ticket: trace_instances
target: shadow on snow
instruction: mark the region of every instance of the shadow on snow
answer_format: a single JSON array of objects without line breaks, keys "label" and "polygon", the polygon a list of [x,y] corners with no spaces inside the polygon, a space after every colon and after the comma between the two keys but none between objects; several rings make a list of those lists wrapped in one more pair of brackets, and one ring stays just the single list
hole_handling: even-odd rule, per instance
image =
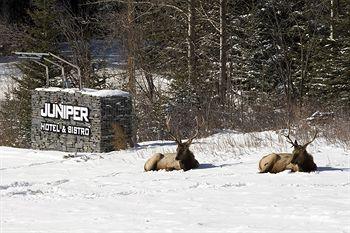
[{"label": "shadow on snow", "polygon": [[318,167],[317,170],[318,172],[333,171],[341,171],[350,172],[350,168],[341,168],[325,167]]},{"label": "shadow on snow", "polygon": [[233,166],[238,165],[243,163],[241,162],[237,162],[239,163],[225,164],[220,165],[216,165],[209,163],[204,163],[200,164],[200,166],[196,169],[203,169],[218,168]]}]

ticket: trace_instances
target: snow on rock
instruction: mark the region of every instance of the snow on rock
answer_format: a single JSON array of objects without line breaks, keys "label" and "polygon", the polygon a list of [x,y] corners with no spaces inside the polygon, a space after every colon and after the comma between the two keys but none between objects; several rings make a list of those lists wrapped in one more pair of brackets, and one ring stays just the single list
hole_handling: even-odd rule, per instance
[{"label": "snow on rock", "polygon": [[96,96],[99,97],[118,96],[123,96],[125,97],[130,95],[129,93],[124,91],[118,90],[98,90],[94,89],[84,88],[81,90],[80,90],[77,88],[63,88],[53,87],[49,87],[47,88],[36,88],[35,90],[39,91],[56,92],[75,93],[80,93],[84,95]]},{"label": "snow on rock", "polygon": [[178,232],[349,232],[350,204],[350,152],[339,145],[326,144],[319,138],[308,147],[319,169],[316,173],[296,173],[284,172],[277,174],[258,174],[258,161],[265,154],[275,151],[290,151],[290,147],[283,138],[271,131],[251,134],[229,133],[220,133],[208,138],[197,140],[191,147],[201,165],[199,169],[187,171],[159,172],[143,172],[143,164],[152,153],[174,151],[176,147],[174,143],[169,141],[140,142],[140,148],[124,151],[97,154],[79,153],[66,160],[68,153],[53,151],[39,151],[4,147],[0,147],[0,161],[1,183],[0,187],[2,232]]}]

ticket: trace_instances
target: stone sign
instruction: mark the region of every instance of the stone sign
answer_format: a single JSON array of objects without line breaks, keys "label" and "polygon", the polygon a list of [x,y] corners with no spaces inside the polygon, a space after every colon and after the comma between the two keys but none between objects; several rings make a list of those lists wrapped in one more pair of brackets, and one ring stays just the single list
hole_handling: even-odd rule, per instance
[{"label": "stone sign", "polygon": [[127,140],[131,141],[133,132],[132,127],[132,106],[131,97],[129,93],[118,90],[101,90],[85,89],[81,90],[73,88],[65,89],[50,87],[52,88],[38,88],[32,92],[32,121],[31,140],[33,149],[56,150],[74,152],[106,152],[114,150],[113,144],[114,134],[112,124],[119,124],[124,130]]}]

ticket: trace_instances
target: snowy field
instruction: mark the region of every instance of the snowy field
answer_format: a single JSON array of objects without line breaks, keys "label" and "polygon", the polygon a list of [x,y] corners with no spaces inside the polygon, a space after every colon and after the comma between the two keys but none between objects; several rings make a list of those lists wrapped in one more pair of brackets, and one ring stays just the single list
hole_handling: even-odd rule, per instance
[{"label": "snowy field", "polygon": [[81,233],[98,232],[260,232],[350,232],[350,151],[339,145],[331,145],[319,138],[308,147],[319,169],[316,173],[300,173],[258,174],[258,161],[263,155],[273,151],[291,151],[290,146],[284,142],[284,138],[271,131],[253,134],[223,133],[196,141],[191,147],[201,165],[199,169],[187,171],[160,172],[143,172],[143,164],[152,153],[172,151],[176,148],[172,142],[143,142],[138,149],[132,150],[99,154],[77,154],[76,158],[66,159],[62,158],[69,153],[50,151],[40,151],[0,147],[1,175],[1,219],[0,232],[6,233],[21,232],[77,232]]}]

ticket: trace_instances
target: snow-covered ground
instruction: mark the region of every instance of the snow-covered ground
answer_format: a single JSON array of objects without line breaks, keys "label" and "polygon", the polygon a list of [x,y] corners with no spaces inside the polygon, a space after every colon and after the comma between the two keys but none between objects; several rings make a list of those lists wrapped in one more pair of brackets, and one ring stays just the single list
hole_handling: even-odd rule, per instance
[{"label": "snow-covered ground", "polygon": [[291,151],[290,146],[284,142],[284,138],[273,132],[242,134],[232,132],[218,134],[196,141],[191,147],[201,165],[199,169],[187,171],[160,172],[143,172],[143,164],[152,153],[172,151],[176,148],[172,142],[143,142],[138,149],[100,154],[77,154],[77,158],[63,159],[68,153],[53,151],[40,151],[0,147],[1,177],[0,193],[1,197],[1,219],[0,232],[8,233],[17,232],[79,232],[83,233],[96,232],[260,232],[350,232],[350,152],[340,145],[330,145],[320,138],[310,145],[308,151],[312,154],[319,168],[318,172],[308,173],[300,173],[258,174],[258,161],[264,154],[274,151]]}]

